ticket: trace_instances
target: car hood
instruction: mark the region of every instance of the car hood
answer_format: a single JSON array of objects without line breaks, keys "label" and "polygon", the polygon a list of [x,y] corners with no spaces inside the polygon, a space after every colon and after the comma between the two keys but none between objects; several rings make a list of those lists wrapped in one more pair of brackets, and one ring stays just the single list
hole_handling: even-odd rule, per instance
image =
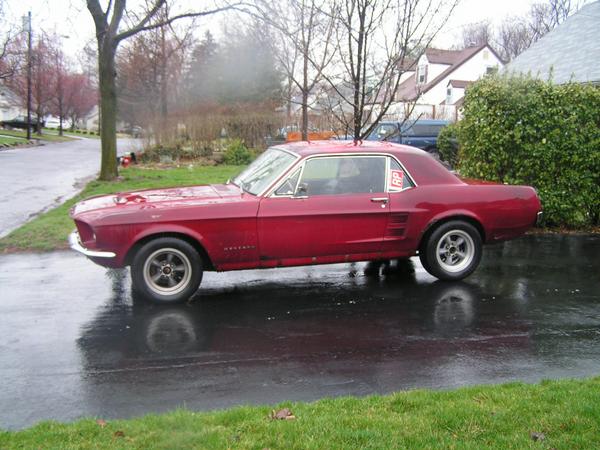
[{"label": "car hood", "polygon": [[174,207],[180,205],[223,203],[238,200],[243,194],[238,186],[230,184],[221,184],[219,185],[206,185],[144,190],[127,192],[109,195],[104,195],[90,198],[76,204],[70,212],[73,217],[79,214],[100,210],[133,207],[147,208]]}]

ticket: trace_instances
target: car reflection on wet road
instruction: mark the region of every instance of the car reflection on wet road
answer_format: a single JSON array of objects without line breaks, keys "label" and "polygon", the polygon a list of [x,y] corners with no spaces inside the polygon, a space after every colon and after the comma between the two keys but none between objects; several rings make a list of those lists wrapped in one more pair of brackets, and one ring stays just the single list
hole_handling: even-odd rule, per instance
[{"label": "car reflection on wet road", "polygon": [[591,376],[600,373],[600,236],[529,236],[519,240],[486,248],[481,267],[463,283],[439,282],[426,273],[417,260],[386,266],[355,264],[206,274],[199,295],[189,305],[155,306],[131,299],[128,270],[107,271],[68,251],[42,255],[10,255],[0,257],[1,314],[0,367],[4,387],[0,393],[0,427],[19,428],[44,419],[71,420],[82,416],[125,417],[168,410],[181,406],[199,410],[290,400],[311,400],[327,396],[373,394],[419,387],[441,388],[512,380],[535,381],[544,378]]}]

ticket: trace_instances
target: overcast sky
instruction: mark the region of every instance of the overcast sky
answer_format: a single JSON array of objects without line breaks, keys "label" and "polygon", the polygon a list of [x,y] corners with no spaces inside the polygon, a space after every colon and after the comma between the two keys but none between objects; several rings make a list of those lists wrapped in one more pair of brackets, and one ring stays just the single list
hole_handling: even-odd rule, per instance
[{"label": "overcast sky", "polygon": [[[18,23],[20,17],[30,11],[32,12],[32,21],[34,32],[42,28],[47,31],[68,37],[63,39],[64,45],[67,52],[74,56],[78,54],[87,42],[94,39],[93,31],[94,27],[91,17],[85,6],[85,0],[5,0],[5,14]],[[523,15],[527,12],[532,4],[544,0],[461,0],[447,24],[435,41],[436,46],[442,48],[448,48],[457,42],[460,37],[462,27],[467,24],[489,20],[494,24],[501,22],[506,16]],[[217,34],[220,27],[215,19],[205,19],[199,25],[209,29]],[[187,0],[190,5],[198,4],[198,0]],[[186,0],[179,0],[180,4],[185,4]]]}]

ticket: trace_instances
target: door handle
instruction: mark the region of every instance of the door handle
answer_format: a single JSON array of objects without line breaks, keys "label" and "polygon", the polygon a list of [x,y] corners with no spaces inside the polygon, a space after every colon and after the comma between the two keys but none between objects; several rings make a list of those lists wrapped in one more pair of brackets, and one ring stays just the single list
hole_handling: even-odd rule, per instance
[{"label": "door handle", "polygon": [[388,202],[388,198],[386,197],[376,197],[369,200],[374,203],[381,203],[381,208],[386,208],[386,206]]}]

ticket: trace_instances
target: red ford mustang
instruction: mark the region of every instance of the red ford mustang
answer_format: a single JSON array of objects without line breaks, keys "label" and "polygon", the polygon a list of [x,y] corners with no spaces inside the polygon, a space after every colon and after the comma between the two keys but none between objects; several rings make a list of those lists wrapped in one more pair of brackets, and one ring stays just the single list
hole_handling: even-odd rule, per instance
[{"label": "red ford mustang", "polygon": [[134,291],[156,302],[183,302],[197,291],[205,269],[218,271],[402,258],[418,254],[426,270],[441,280],[459,280],[471,274],[479,264],[484,244],[518,237],[534,224],[541,214],[541,204],[532,187],[469,182],[459,179],[426,152],[410,147],[371,141],[359,145],[343,142],[324,141],[308,143],[303,142],[270,148],[228,184],[139,191],[91,198],[76,204],[70,213],[78,229],[70,237],[71,247],[107,268],[130,265]]}]

